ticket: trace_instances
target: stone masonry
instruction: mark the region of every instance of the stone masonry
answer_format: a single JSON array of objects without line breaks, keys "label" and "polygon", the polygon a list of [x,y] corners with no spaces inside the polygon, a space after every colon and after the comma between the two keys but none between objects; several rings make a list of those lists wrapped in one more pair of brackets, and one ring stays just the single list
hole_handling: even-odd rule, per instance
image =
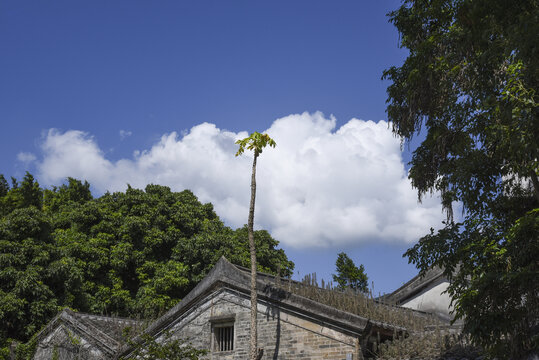
[{"label": "stone masonry", "polygon": [[[373,345],[373,333],[388,339],[406,330],[400,326],[375,321],[299,295],[271,275],[260,273],[257,276],[258,308],[258,346],[262,351],[261,360],[307,359],[360,360]],[[181,339],[200,349],[209,350],[206,359],[219,360],[243,360],[248,358],[250,323],[250,272],[221,258],[207,276],[179,303],[144,329],[144,333],[160,342]],[[37,350],[34,359],[50,358],[55,348],[62,349],[62,359],[109,359],[130,358],[133,354],[133,342],[144,346],[142,337],[135,337],[129,342],[122,341],[120,336],[124,327],[139,327],[133,320],[112,318],[76,313],[65,309],[38,335]],[[73,340],[76,336],[79,349],[84,349],[84,354],[73,352]],[[289,286],[293,281],[287,279]]]},{"label": "stone masonry", "polygon": [[[266,302],[260,302],[258,306],[258,342],[263,350],[262,359],[359,359],[355,338],[341,333],[328,327],[296,314],[288,312]],[[196,308],[170,328],[170,333],[175,337],[183,338],[191,343],[194,347],[212,350],[208,356],[209,359],[238,360],[248,358],[249,340],[250,312],[249,299],[244,295],[229,289],[220,289],[200,302]],[[220,352],[215,350],[215,337],[212,331],[213,323],[212,319],[233,319],[234,329],[234,350]]]}]

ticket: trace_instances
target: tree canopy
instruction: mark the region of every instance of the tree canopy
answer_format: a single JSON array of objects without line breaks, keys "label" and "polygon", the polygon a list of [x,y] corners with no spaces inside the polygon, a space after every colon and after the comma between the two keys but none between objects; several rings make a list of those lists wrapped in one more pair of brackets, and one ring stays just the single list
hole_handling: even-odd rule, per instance
[{"label": "tree canopy", "polygon": [[[201,204],[191,191],[173,192],[167,186],[149,185],[143,190],[128,187],[125,192],[107,193],[98,198],[92,198],[89,183],[70,178],[63,186],[43,190],[28,172],[20,184],[15,180],[10,188],[4,177],[0,175],[0,348],[8,345],[8,338],[24,342],[43,327],[61,308],[68,307],[78,311],[99,314],[151,318],[173,306],[189,292],[208,272],[222,255],[238,265],[249,266],[250,260],[246,226],[235,230],[224,225],[215,213],[211,204]],[[279,272],[285,276],[290,276],[294,266],[266,230],[254,231],[259,270],[275,274]]]},{"label": "tree canopy", "polygon": [[[470,333],[474,341],[501,357],[520,357],[539,347],[539,334],[536,327],[539,322],[539,166],[539,147],[538,94],[539,56],[537,42],[539,31],[539,7],[536,0],[509,1],[501,0],[405,0],[400,8],[390,13],[389,17],[400,33],[400,44],[409,50],[409,55],[400,67],[390,67],[382,76],[391,82],[388,88],[387,112],[395,133],[408,142],[415,134],[426,134],[425,138],[413,154],[409,176],[420,197],[429,192],[440,191],[442,204],[448,215],[445,227],[424,237],[404,254],[423,271],[434,265],[442,265],[451,281],[449,292],[454,301],[456,318],[464,319],[466,331]],[[462,216],[453,221],[452,205],[458,202],[463,208]]]},{"label": "tree canopy", "polygon": [[333,275],[333,280],[337,283],[339,288],[343,290],[347,288],[365,293],[368,293],[368,278],[365,272],[364,266],[361,263],[359,269],[355,264],[351,258],[350,259],[346,253],[340,252],[336,261],[336,272],[338,273]]}]

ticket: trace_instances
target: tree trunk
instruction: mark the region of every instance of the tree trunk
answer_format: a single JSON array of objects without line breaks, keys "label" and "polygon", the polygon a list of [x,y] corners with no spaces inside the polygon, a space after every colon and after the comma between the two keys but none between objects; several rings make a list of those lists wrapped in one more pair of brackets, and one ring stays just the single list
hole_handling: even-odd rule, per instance
[{"label": "tree trunk", "polygon": [[532,171],[531,176],[529,177],[531,177],[534,193],[537,200],[538,202],[539,200],[539,181],[537,175],[535,171]]},{"label": "tree trunk", "polygon": [[248,235],[251,259],[251,313],[250,336],[250,360],[257,360],[258,355],[257,346],[257,297],[256,280],[257,276],[256,253],[254,238],[254,233],[253,229],[254,223],[255,198],[256,194],[256,164],[258,155],[255,151],[252,169],[251,188],[251,195],[249,212],[248,223]]}]

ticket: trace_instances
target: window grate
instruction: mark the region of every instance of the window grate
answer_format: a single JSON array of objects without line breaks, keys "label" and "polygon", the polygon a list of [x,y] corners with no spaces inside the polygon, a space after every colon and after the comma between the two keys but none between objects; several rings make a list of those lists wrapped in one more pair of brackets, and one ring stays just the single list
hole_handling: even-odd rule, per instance
[{"label": "window grate", "polygon": [[216,349],[218,351],[229,351],[233,350],[234,344],[233,338],[234,336],[234,326],[223,326],[221,327],[215,327],[215,331]]}]

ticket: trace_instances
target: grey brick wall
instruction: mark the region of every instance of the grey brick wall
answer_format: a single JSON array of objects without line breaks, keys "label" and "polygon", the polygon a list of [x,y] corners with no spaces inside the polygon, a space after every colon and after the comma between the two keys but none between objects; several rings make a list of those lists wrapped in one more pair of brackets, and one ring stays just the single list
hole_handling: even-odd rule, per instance
[{"label": "grey brick wall", "polygon": [[[174,336],[189,340],[193,346],[210,350],[207,359],[225,359],[243,360],[248,358],[250,313],[249,300],[243,295],[228,289],[221,289],[199,302],[197,307],[192,309],[176,321],[169,330]],[[258,344],[264,351],[263,359],[333,359],[338,360],[359,359],[357,351],[355,338],[324,326],[286,310],[281,309],[277,306],[261,301],[258,306]],[[221,352],[212,350],[214,343],[212,331],[212,321],[234,318],[234,350]]]}]

